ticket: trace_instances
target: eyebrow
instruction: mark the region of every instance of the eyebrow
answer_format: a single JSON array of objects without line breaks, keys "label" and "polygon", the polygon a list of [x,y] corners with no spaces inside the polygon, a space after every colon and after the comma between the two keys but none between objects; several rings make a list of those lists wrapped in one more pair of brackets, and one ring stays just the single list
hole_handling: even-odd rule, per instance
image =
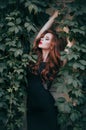
[{"label": "eyebrow", "polygon": [[46,36],[46,38],[49,38],[49,36]]}]

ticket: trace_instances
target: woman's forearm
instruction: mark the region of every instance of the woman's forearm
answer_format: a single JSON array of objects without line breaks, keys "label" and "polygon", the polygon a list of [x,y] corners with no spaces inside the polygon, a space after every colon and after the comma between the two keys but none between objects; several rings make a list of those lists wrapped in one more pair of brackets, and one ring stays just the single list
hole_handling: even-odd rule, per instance
[{"label": "woman's forearm", "polygon": [[45,30],[49,29],[52,25],[56,17],[58,17],[58,13],[59,15],[58,11],[55,11],[54,13],[50,18],[45,24],[39,32],[37,36],[36,37],[37,40]]}]

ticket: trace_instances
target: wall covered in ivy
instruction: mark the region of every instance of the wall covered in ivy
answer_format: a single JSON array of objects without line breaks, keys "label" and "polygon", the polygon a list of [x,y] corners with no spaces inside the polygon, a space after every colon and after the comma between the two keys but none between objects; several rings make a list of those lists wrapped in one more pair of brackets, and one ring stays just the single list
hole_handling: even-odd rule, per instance
[{"label": "wall covered in ivy", "polygon": [[28,60],[35,60],[35,56],[32,57],[30,52],[33,42],[35,36],[39,30],[49,18],[53,11],[58,9],[60,12],[60,16],[55,20],[55,24],[54,28],[58,28],[62,29],[65,27],[69,27],[69,33],[58,32],[60,37],[64,35],[70,39],[75,41],[75,44],[70,48],[67,47],[68,53],[64,51],[61,54],[62,60],[68,60],[64,67],[62,67],[52,86],[57,88],[57,93],[58,97],[56,100],[56,104],[59,112],[58,117],[58,121],[60,126],[60,130],[85,130],[86,128],[86,71],[86,16],[86,0],[60,0],[44,0],[46,1],[38,0],[0,0],[0,130],[18,130],[23,129],[24,117],[26,111],[25,102],[26,97],[27,93],[26,89],[27,87],[27,77],[26,79]]}]

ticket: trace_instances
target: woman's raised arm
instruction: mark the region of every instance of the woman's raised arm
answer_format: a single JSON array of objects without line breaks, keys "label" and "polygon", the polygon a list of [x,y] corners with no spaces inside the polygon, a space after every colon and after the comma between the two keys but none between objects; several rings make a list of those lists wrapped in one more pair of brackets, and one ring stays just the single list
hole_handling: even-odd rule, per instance
[{"label": "woman's raised arm", "polygon": [[50,18],[41,29],[36,37],[36,39],[40,38],[41,34],[45,31],[51,27],[56,17],[58,17],[59,13],[60,12],[56,11],[54,13]]}]

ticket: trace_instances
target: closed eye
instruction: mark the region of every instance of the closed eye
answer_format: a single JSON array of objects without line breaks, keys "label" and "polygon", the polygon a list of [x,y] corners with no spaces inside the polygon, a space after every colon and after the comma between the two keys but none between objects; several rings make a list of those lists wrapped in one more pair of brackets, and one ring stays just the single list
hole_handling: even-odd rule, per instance
[{"label": "closed eye", "polygon": [[46,38],[46,40],[49,40],[49,38]]},{"label": "closed eye", "polygon": [[45,39],[48,40],[49,40],[49,37],[46,36]]}]

